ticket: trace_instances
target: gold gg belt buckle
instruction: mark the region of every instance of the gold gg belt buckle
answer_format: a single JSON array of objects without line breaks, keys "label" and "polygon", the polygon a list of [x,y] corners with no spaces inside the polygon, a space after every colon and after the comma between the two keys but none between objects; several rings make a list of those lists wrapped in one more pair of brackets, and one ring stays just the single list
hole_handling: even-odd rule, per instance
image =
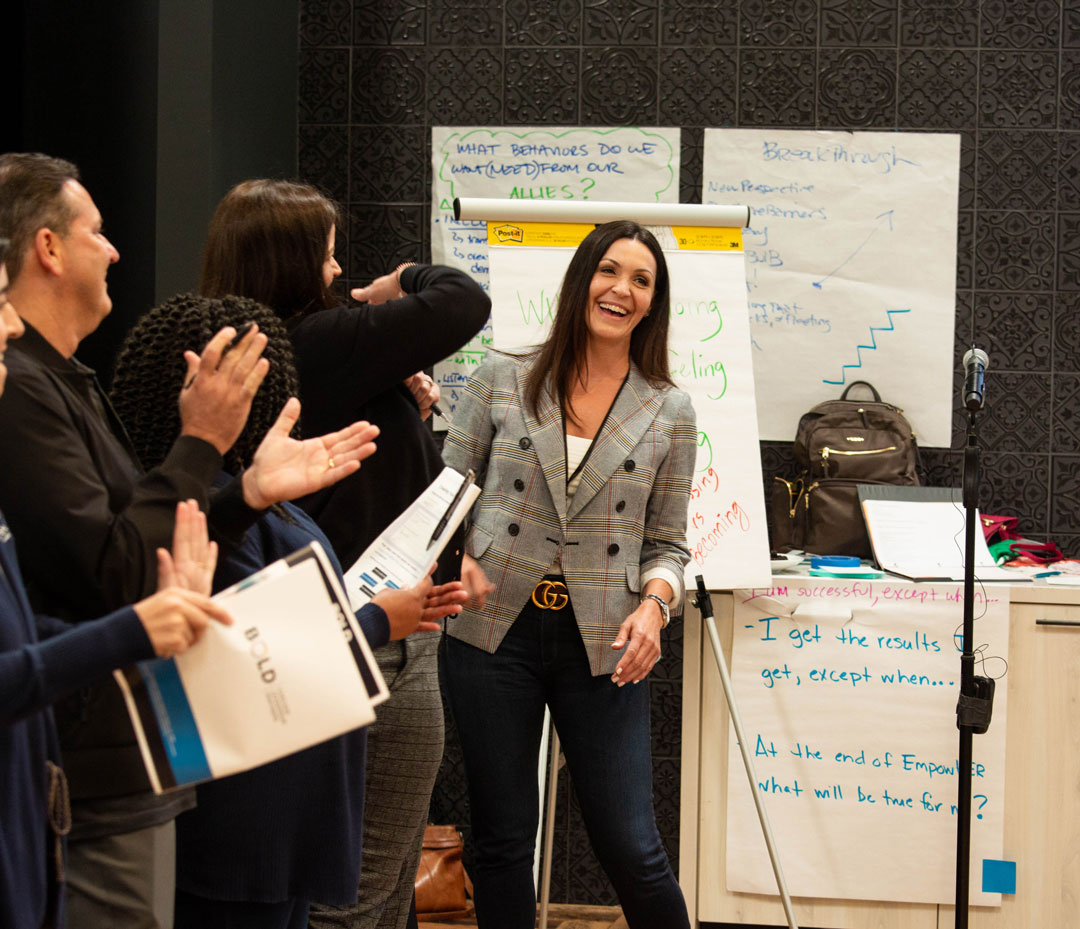
[{"label": "gold gg belt buckle", "polygon": [[536,585],[531,596],[531,600],[537,607],[547,610],[561,610],[569,603],[568,589],[564,582],[545,579]]}]

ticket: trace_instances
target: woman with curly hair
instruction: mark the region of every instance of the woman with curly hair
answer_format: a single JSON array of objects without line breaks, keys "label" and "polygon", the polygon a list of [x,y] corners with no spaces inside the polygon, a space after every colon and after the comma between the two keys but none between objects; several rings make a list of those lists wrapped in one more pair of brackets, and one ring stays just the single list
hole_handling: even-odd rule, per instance
[{"label": "woman with curly hair", "polygon": [[[360,729],[251,771],[197,787],[198,806],[177,819],[176,929],[216,926],[294,929],[307,926],[309,900],[345,903],[353,899],[360,858],[367,731]],[[223,484],[247,465],[268,429],[297,429],[297,380],[290,342],[280,321],[271,311],[249,299],[230,297],[217,300],[181,294],[147,313],[130,332],[118,357],[112,394],[118,413],[129,429],[134,449],[146,467],[154,467],[167,452],[180,425],[175,397],[185,373],[182,351],[198,351],[221,326],[256,323],[269,340],[264,355],[270,362],[269,373],[256,395],[243,433],[224,458]],[[268,510],[247,533],[240,548],[222,559],[214,578],[214,590],[220,590],[313,541],[320,541],[341,577],[332,546],[310,517],[288,502]],[[432,589],[430,579],[412,589],[382,593],[356,614],[360,625],[373,648],[420,630],[437,629],[430,619],[459,611],[457,585]]]},{"label": "woman with curly hair", "polygon": [[[327,535],[347,566],[433,481],[444,465],[425,419],[438,396],[429,376],[417,372],[454,353],[485,324],[491,304],[483,290],[464,273],[444,266],[404,265],[352,294],[360,306],[339,306],[329,291],[341,269],[333,255],[339,218],[337,206],[309,185],[266,179],[245,181],[227,193],[214,214],[207,237],[200,291],[211,297],[238,293],[267,304],[284,320],[296,354],[304,413],[304,432],[310,434],[361,418],[380,427],[380,452],[354,476],[299,502]],[[437,670],[438,635],[417,635],[375,651],[392,696],[369,731],[370,752],[364,830],[363,866],[353,906],[313,908],[312,926],[357,929],[403,929],[408,923],[424,828],[443,749],[443,713]],[[451,543],[435,576],[445,581],[458,575]]]}]

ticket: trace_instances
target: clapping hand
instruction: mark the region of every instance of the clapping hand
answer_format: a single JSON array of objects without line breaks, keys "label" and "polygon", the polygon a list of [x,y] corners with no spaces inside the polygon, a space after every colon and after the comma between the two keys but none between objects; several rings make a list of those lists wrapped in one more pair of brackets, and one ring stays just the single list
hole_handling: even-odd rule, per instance
[{"label": "clapping hand", "polygon": [[255,510],[265,509],[275,503],[304,496],[330,485],[357,471],[361,462],[376,451],[374,440],[379,432],[378,427],[362,421],[324,436],[302,440],[293,439],[289,434],[300,416],[300,401],[291,397],[286,403],[273,427],[269,430],[256,451],[251,465],[242,476],[243,495],[246,503]]},{"label": "clapping hand", "polygon": [[217,557],[217,544],[208,540],[206,519],[194,500],[178,503],[171,553],[164,549],[158,549],[158,592],[134,605],[133,609],[142,624],[156,655],[166,658],[182,653],[199,640],[212,619],[230,626],[233,620],[226,611],[208,598]]}]

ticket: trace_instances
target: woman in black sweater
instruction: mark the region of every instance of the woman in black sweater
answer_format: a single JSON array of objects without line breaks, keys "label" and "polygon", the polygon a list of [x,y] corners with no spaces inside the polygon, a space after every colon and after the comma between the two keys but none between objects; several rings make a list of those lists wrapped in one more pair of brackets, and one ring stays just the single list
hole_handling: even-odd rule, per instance
[{"label": "woman in black sweater", "polygon": [[[345,481],[298,502],[326,533],[345,568],[436,478],[444,465],[425,419],[435,395],[423,370],[456,351],[484,325],[491,305],[484,291],[465,274],[442,266],[404,265],[352,294],[362,305],[340,306],[330,297],[330,286],[341,270],[333,256],[338,215],[336,206],[308,185],[276,180],[252,180],[234,187],[218,205],[208,233],[200,290],[207,297],[237,293],[270,306],[285,322],[294,348],[300,382],[304,435],[317,434],[363,418],[380,427],[379,453]],[[443,719],[436,658],[439,636],[433,633],[393,642],[375,652],[392,694],[370,730],[362,873],[355,907],[313,907],[311,925],[402,929],[407,925],[430,796],[442,757]],[[458,572],[448,549],[435,576],[436,584],[453,579]]]}]

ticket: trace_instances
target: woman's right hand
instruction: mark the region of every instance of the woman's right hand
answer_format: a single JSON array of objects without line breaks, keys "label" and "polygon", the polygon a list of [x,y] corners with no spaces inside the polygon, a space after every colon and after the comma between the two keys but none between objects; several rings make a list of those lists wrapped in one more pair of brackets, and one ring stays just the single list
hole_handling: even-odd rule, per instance
[{"label": "woman's right hand", "polygon": [[211,620],[230,626],[233,621],[230,615],[208,597],[180,587],[168,587],[137,603],[133,607],[158,657],[169,658],[185,651],[200,639]]},{"label": "woman's right hand", "polygon": [[355,288],[350,291],[351,298],[359,302],[365,302],[372,305],[377,305],[406,296],[401,286],[400,276],[402,271],[414,263],[406,262],[400,265],[392,272],[377,278],[364,288]]},{"label": "woman's right hand", "polygon": [[461,579],[468,596],[466,604],[479,610],[484,608],[487,596],[493,592],[495,588],[490,582],[479,563],[468,554],[463,554],[462,560]]}]

